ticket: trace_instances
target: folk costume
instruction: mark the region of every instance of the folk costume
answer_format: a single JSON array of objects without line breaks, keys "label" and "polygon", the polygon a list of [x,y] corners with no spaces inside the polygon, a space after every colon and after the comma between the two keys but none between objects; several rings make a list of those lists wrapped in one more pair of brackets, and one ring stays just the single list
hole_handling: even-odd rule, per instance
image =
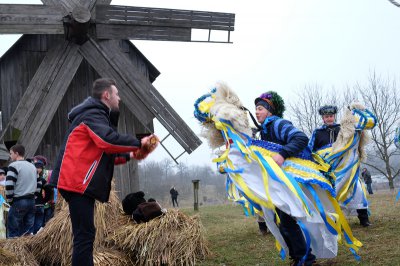
[{"label": "folk costume", "polygon": [[[281,118],[284,110],[283,100],[275,92],[270,92],[260,98],[271,101],[274,116],[266,119],[262,126],[262,133],[265,139],[276,141],[255,140],[250,137],[252,133],[245,109],[236,94],[225,85],[220,84],[212,92],[201,97],[195,102],[195,117],[202,123],[203,129],[202,135],[207,138],[209,144],[213,149],[225,147],[214,160],[217,164],[219,171],[227,174],[226,186],[228,197],[246,207],[249,213],[253,212],[263,216],[269,229],[276,239],[276,246],[282,258],[288,254],[294,259],[294,263],[300,265],[310,265],[315,258],[334,258],[337,254],[337,247],[338,235],[355,255],[361,244],[352,234],[347,222],[335,198],[335,190],[330,180],[320,172],[329,170],[328,164],[320,165],[314,161],[310,152],[306,147],[308,139],[288,121]],[[278,153],[286,159],[281,167],[271,158]],[[256,98],[256,104],[261,101]],[[279,105],[279,98],[283,101]]]},{"label": "folk costume", "polygon": [[[364,183],[360,178],[360,165],[361,159],[357,149],[359,146],[356,139],[352,146],[356,152],[352,154],[346,153],[335,154],[336,159],[331,161],[331,171],[335,174],[336,180],[335,188],[339,198],[337,198],[343,209],[348,215],[357,215],[360,221],[360,224],[365,227],[370,225],[368,214],[368,202],[366,196]],[[327,161],[329,161],[332,151],[332,146],[338,137],[340,130],[340,124],[333,123],[332,125],[325,124],[313,132],[311,139],[309,143],[309,148]],[[321,116],[328,115],[337,115],[337,106],[326,105],[319,108],[319,113]],[[344,158],[345,156],[351,160],[341,160],[338,158]],[[350,121],[350,127],[353,127],[354,122]],[[354,114],[351,114],[347,117],[352,118]],[[337,165],[340,161],[340,167]]]}]

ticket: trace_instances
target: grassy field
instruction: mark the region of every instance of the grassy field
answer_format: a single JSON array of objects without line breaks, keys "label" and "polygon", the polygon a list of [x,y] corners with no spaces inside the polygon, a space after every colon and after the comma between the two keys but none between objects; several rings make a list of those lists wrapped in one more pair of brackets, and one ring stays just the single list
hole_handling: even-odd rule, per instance
[{"label": "grassy field", "polygon": [[[206,237],[209,242],[210,249],[213,254],[207,260],[200,262],[200,266],[217,265],[256,265],[260,266],[275,265],[289,265],[288,260],[282,261],[279,256],[274,244],[274,238],[270,235],[261,237],[258,233],[258,226],[254,217],[244,217],[241,206],[225,205],[224,206],[202,207],[198,213],[205,228]],[[371,215],[370,220],[372,224],[369,228],[360,227],[357,217],[350,217],[349,222],[352,228],[354,236],[362,242],[363,246],[360,250],[361,261],[357,262],[352,255],[344,245],[339,246],[338,258],[327,260],[317,260],[322,265],[400,265],[400,201],[395,204],[395,195],[391,192],[380,192],[369,197],[371,210]],[[194,214],[193,210],[185,209],[182,211],[190,215]]]}]

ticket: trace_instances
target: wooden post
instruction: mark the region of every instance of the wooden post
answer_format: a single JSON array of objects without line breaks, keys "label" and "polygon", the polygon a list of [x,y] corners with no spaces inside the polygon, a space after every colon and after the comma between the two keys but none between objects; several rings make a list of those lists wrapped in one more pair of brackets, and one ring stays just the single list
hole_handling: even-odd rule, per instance
[{"label": "wooden post", "polygon": [[198,203],[198,198],[199,182],[201,180],[192,180],[193,184],[194,192],[194,211],[198,211],[199,201]]}]

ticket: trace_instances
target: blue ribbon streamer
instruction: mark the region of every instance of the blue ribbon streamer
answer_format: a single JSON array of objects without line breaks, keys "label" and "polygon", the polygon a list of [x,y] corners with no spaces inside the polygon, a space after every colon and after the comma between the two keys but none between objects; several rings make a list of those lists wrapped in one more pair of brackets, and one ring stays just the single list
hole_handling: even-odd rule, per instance
[{"label": "blue ribbon streamer", "polygon": [[283,261],[286,257],[286,253],[284,249],[282,247],[280,251],[280,256]]},{"label": "blue ribbon streamer", "polygon": [[330,232],[334,235],[338,235],[338,233],[335,228],[334,228],[328,223],[324,209],[322,204],[318,196],[318,195],[312,186],[313,185],[307,184],[305,184],[305,185],[312,195],[316,203],[318,209],[320,213],[320,215],[324,221],[326,226]]},{"label": "blue ribbon streamer", "polygon": [[[361,258],[354,249],[350,247],[349,249],[353,255],[356,260],[359,261],[361,260]],[[350,245],[353,245],[353,243],[350,239],[348,235],[347,235],[345,231],[344,230],[344,234],[346,242]]]},{"label": "blue ribbon streamer", "polygon": [[357,182],[356,182],[358,179],[359,172],[359,168],[358,168],[351,182],[349,187],[353,186],[354,185],[352,193],[350,197],[343,202],[344,205],[347,205],[353,198],[357,189]]},{"label": "blue ribbon streamer", "polygon": [[297,224],[299,225],[303,232],[305,237],[306,243],[306,252],[302,259],[301,260],[298,265],[303,265],[303,264],[307,258],[308,255],[310,251],[311,244],[311,240],[310,235],[307,229],[303,223],[299,220],[297,220]]}]

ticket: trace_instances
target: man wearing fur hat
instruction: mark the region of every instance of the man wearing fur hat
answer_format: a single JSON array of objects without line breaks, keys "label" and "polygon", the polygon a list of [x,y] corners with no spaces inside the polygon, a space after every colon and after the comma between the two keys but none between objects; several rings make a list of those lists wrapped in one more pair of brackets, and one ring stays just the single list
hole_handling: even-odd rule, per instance
[{"label": "man wearing fur hat", "polygon": [[310,148],[313,152],[326,147],[331,146],[336,139],[340,130],[340,125],[336,123],[337,107],[332,105],[325,105],[320,108],[318,112],[321,116],[324,123],[322,127],[315,129],[312,135],[309,145]]},{"label": "man wearing fur hat", "polygon": [[[281,167],[286,158],[294,156],[298,154],[307,147],[308,137],[302,132],[293,126],[291,122],[282,118],[285,108],[283,99],[275,92],[271,91],[263,94],[259,97],[255,99],[256,113],[257,120],[261,125],[260,137],[263,140],[282,145],[282,150],[271,158]],[[279,226],[279,229],[289,249],[289,254],[293,261],[293,265],[298,265],[301,261],[305,261],[303,265],[312,265],[315,261],[316,257],[311,253],[311,249],[307,251],[307,245],[301,229],[297,223],[295,218],[285,213],[277,208],[276,210],[279,216],[281,222]]]},{"label": "man wearing fur hat", "polygon": [[[340,124],[336,124],[337,107],[332,105],[324,105],[319,109],[319,113],[321,116],[324,123],[322,127],[315,129],[312,135],[311,139],[309,143],[309,147],[313,153],[314,152],[327,148],[332,147],[332,144],[336,141],[338,134],[340,130]],[[357,209],[358,217],[362,226],[366,227],[371,225],[368,216],[368,212],[367,208],[363,209]]]}]

